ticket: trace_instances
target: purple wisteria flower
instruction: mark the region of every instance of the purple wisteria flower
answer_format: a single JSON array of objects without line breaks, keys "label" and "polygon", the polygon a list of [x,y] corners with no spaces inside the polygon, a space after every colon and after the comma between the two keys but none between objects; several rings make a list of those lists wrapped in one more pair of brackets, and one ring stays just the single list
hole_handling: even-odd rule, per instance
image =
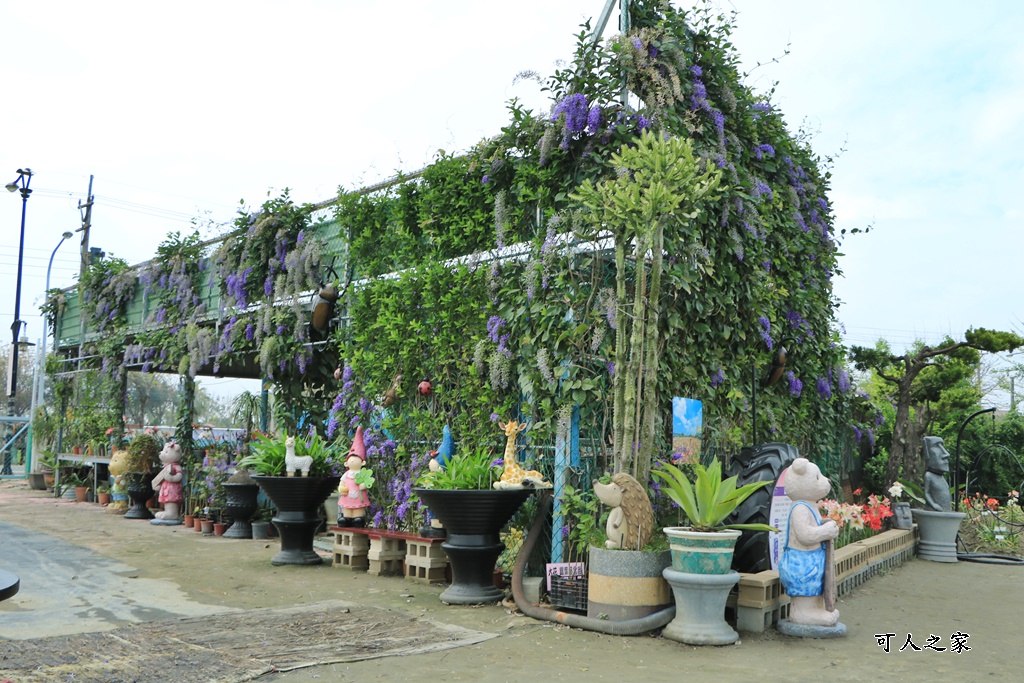
[{"label": "purple wisteria flower", "polygon": [[773,341],[771,337],[771,323],[769,319],[763,315],[758,317],[758,322],[761,327],[760,335],[766,346],[770,352],[773,348]]},{"label": "purple wisteria flower", "polygon": [[854,424],[853,428],[855,439],[859,444],[863,436],[862,432],[858,426]]},{"label": "purple wisteria flower", "polygon": [[500,420],[500,416],[496,413],[492,413],[491,415],[490,413],[490,419],[492,422],[496,422]]},{"label": "purple wisteria flower", "polygon": [[765,154],[771,157],[775,157],[775,151],[772,145],[768,144],[762,144],[755,147],[754,151],[756,159],[761,160]]},{"label": "purple wisteria flower", "polygon": [[586,97],[582,94],[577,93],[568,96],[554,107],[551,118],[552,123],[558,121],[561,116],[565,117],[565,129],[569,134],[581,132],[585,129],[588,121],[589,107]]},{"label": "purple wisteria flower", "polygon": [[797,377],[793,371],[788,371],[784,374],[788,381],[788,386],[790,395],[795,398],[799,398],[802,394],[803,382]]},{"label": "purple wisteria flower", "polygon": [[643,45],[642,41],[637,37],[635,36],[631,38],[631,42],[633,46],[637,49],[642,49]]},{"label": "purple wisteria flower", "polygon": [[753,189],[754,196],[760,201],[762,196],[767,196],[768,201],[772,201],[773,197],[773,193],[769,185],[761,180],[759,179],[755,181]]},{"label": "purple wisteria flower", "polygon": [[711,378],[711,384],[712,388],[716,388],[722,384],[725,380],[723,368],[720,365]]},{"label": "purple wisteria flower", "polygon": [[495,315],[490,318],[487,323],[487,329],[490,340],[495,343],[499,343],[500,335],[499,333],[501,328],[507,324],[500,316]]},{"label": "purple wisteria flower", "polygon": [[838,390],[842,393],[846,393],[850,391],[851,387],[850,375],[844,370],[840,369],[838,373],[837,384]]},{"label": "purple wisteria flower", "polygon": [[490,179],[489,175],[484,175],[481,180],[482,184],[488,184],[490,180]]},{"label": "purple wisteria flower", "polygon": [[832,395],[831,388],[827,379],[824,377],[819,376],[816,381],[816,388],[819,395],[822,399],[829,399]]}]

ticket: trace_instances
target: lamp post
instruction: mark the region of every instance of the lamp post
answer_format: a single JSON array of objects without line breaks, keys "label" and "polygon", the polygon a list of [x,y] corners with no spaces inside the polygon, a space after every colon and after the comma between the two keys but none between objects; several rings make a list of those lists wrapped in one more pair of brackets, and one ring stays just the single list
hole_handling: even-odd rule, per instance
[{"label": "lamp post", "polygon": [[[17,388],[17,379],[19,348],[19,334],[22,323],[20,319],[20,299],[22,280],[24,243],[25,235],[25,217],[28,198],[32,192],[29,188],[32,174],[31,168],[18,169],[18,178],[5,186],[8,191],[12,192],[20,190],[23,202],[21,222],[17,272],[14,320],[11,326],[12,334],[12,344],[9,359],[7,389],[8,400],[7,411],[8,416],[14,416],[14,400]],[[10,435],[14,434],[14,425],[12,421]]]},{"label": "lamp post", "polygon": [[[37,357],[34,386],[32,397],[30,417],[34,425],[37,409],[45,401],[45,361],[47,345],[47,337],[46,320],[44,316],[42,337],[40,351]],[[72,237],[73,233],[67,231],[62,234],[62,238],[51,253],[46,274],[46,281],[44,297],[48,295],[50,288],[50,279],[53,261],[58,250],[64,242]]]},{"label": "lamp post", "polygon": [[23,202],[21,218],[19,251],[18,258],[14,319],[11,327],[12,333],[12,342],[11,361],[8,371],[7,393],[8,397],[8,415],[13,415],[14,399],[17,387],[18,351],[18,336],[21,328],[20,311],[20,299],[22,280],[25,231],[25,218],[27,206],[27,201],[31,193],[29,187],[33,171],[27,169],[18,169],[18,178],[5,186],[8,191],[12,192],[20,190]]}]

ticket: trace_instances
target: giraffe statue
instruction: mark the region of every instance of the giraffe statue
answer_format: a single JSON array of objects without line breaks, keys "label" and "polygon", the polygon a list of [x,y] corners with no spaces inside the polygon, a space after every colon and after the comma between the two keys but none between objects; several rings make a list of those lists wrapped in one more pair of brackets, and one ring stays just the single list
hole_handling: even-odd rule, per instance
[{"label": "giraffe statue", "polygon": [[552,488],[552,484],[540,472],[533,470],[525,470],[516,462],[516,439],[519,433],[526,429],[526,425],[513,420],[507,423],[499,423],[499,427],[503,429],[507,438],[507,442],[504,454],[504,469],[500,480],[493,484],[494,488],[501,490],[532,488]]}]

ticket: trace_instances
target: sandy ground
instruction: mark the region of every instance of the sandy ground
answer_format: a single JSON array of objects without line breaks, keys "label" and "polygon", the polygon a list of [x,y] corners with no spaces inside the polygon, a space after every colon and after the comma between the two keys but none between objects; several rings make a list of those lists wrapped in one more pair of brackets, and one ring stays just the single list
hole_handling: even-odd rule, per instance
[{"label": "sandy ground", "polygon": [[[90,570],[109,573],[120,584],[137,584],[116,591],[121,609],[70,617],[67,610],[25,599],[42,589],[52,592],[65,578],[55,569],[22,572],[23,593],[0,605],[0,626],[16,618],[31,618],[37,625],[46,621],[46,610],[56,610],[54,633],[112,628],[141,619],[160,619],[172,614],[294,605],[337,598],[501,635],[484,643],[443,652],[316,667],[265,676],[260,681],[440,681],[607,680],[677,681],[687,674],[714,676],[717,681],[786,680],[861,681],[876,677],[912,681],[954,680],[981,674],[1017,681],[1024,667],[1020,621],[1024,606],[1024,567],[969,563],[943,564],[914,560],[859,587],[838,604],[849,637],[830,641],[792,639],[773,631],[760,634],[743,633],[739,644],[725,647],[690,647],[655,636],[614,637],[538,621],[501,606],[445,606],[437,599],[442,587],[425,586],[398,578],[379,578],[330,567],[275,567],[270,564],[276,543],[206,537],[181,527],[159,527],[110,515],[94,504],[58,501],[19,482],[0,482],[0,567],[10,569],[15,561],[11,553],[35,535],[42,546],[50,535],[101,555]],[[923,649],[932,634],[946,650],[899,651],[909,637]],[[950,634],[963,633],[970,651],[950,652]],[[893,633],[888,654],[879,644],[875,634]]]}]

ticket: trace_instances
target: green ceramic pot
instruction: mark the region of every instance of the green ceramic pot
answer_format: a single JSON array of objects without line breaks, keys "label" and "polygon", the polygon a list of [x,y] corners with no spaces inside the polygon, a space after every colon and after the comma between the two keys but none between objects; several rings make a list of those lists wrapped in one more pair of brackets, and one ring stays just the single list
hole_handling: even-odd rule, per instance
[{"label": "green ceramic pot", "polygon": [[663,529],[669,540],[672,562],[672,570],[692,574],[726,574],[730,571],[736,543],[741,534],[740,530],[727,529],[716,532],[695,532],[688,527],[668,527]]}]

